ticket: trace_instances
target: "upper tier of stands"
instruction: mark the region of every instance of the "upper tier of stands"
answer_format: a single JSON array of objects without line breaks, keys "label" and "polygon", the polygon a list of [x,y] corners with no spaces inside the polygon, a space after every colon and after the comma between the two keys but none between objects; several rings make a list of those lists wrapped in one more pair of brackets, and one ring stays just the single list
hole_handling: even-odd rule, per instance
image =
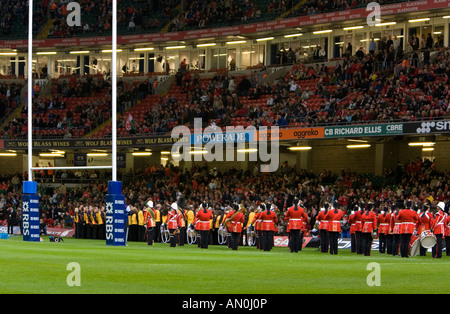
[{"label": "upper tier of stands", "polygon": [[[126,0],[119,0],[118,5],[117,21],[119,35],[142,33],[174,31],[231,26],[266,21],[283,18],[359,8],[367,5],[368,1],[364,0],[335,0],[331,1],[313,0],[303,0],[299,1],[285,0],[186,0],[183,8],[181,0],[140,0],[136,1]],[[111,33],[111,0],[106,0],[97,1],[87,0],[81,3],[81,27],[68,27],[65,21],[68,15],[67,6],[68,1],[34,0],[33,28],[34,36],[41,38],[60,38],[88,36],[103,36]],[[26,1],[0,0],[0,31],[2,38],[23,39],[27,38],[27,31],[28,13]],[[399,3],[407,0],[375,0],[380,4]]]},{"label": "upper tier of stands", "polygon": [[[151,76],[139,76],[120,79],[118,89],[118,135],[123,136],[168,134],[176,125],[185,125],[193,129],[194,118],[202,118],[203,127],[213,124],[219,127],[242,125],[293,127],[381,122],[426,120],[450,117],[449,95],[450,49],[439,48],[434,51],[431,59],[422,59],[417,52],[392,64],[371,54],[346,56],[338,61],[309,63],[296,62],[272,81],[266,80],[267,68],[249,70],[244,74],[234,75],[226,70],[199,74],[194,71],[178,72],[176,78],[167,92],[163,94],[154,94]],[[51,95],[35,95],[33,103],[33,135],[41,137],[109,137],[111,133],[111,90],[109,81],[105,81],[102,75],[83,77],[74,76],[53,80]],[[27,138],[26,107],[21,107],[22,114],[1,125],[0,138]],[[17,104],[13,102],[2,102],[11,113]],[[127,128],[128,119],[134,120],[132,127]],[[427,57],[427,50],[419,53]]]}]

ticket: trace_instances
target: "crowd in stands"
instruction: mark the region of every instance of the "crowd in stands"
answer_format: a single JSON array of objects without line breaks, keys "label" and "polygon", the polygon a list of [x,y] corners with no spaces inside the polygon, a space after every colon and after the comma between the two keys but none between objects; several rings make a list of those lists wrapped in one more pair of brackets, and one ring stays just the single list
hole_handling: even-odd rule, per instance
[{"label": "crowd in stands", "polygon": [[[260,19],[265,8],[261,7],[261,3],[256,0],[223,0],[219,1],[207,0],[189,0],[185,2],[185,10],[175,19],[171,23],[169,27],[169,31],[180,31],[193,28],[206,28],[221,25],[231,25],[240,24],[253,21]],[[273,4],[274,9],[278,9],[277,5]],[[279,1],[271,1],[275,3]]]},{"label": "crowd in stands", "polygon": [[6,83],[0,83],[0,124],[4,122],[9,116],[20,104],[20,95],[23,85],[18,83],[4,84]]},{"label": "crowd in stands", "polygon": [[[207,202],[214,210],[216,214],[221,214],[228,204],[235,202],[244,204],[249,210],[255,207],[261,202],[270,202],[278,207],[277,213],[280,219],[292,203],[293,197],[297,196],[303,203],[311,220],[310,228],[314,227],[314,219],[324,199],[333,200],[348,214],[358,202],[371,200],[377,209],[386,204],[395,204],[398,199],[409,199],[422,204],[427,198],[434,207],[439,202],[445,202],[447,212],[450,205],[450,173],[446,171],[440,172],[436,170],[433,161],[417,158],[408,161],[404,164],[399,163],[396,169],[386,169],[382,176],[356,173],[348,169],[335,173],[325,170],[319,173],[296,169],[295,165],[283,162],[277,172],[264,174],[259,172],[258,168],[246,170],[209,168],[207,163],[183,170],[172,165],[160,166],[155,165],[129,173],[119,173],[124,184],[123,193],[128,204],[141,210],[150,198],[157,204],[169,204],[183,198],[186,210],[192,205],[195,209],[203,202]],[[107,179],[103,178],[69,188],[63,183],[55,187],[48,187],[44,184],[39,185],[41,216],[51,226],[72,227],[74,209],[81,205],[85,207],[102,208],[105,201]],[[6,210],[11,208],[20,213],[21,185],[22,177],[18,174],[13,175],[2,175],[0,179],[0,220],[4,224]],[[279,234],[284,234],[282,218],[280,225]]]},{"label": "crowd in stands", "polygon": [[[181,125],[193,126],[194,118],[202,118],[205,127],[212,123],[220,127],[235,125],[236,120],[243,126],[312,126],[381,121],[415,121],[450,117],[449,94],[450,52],[437,41],[432,49],[430,43],[420,50],[408,49],[402,52],[396,38],[383,38],[367,53],[361,47],[354,51],[350,46],[336,65],[326,66],[324,61],[318,60],[308,63],[294,54],[290,71],[270,84],[264,81],[268,70],[264,68],[253,70],[247,75],[233,75],[221,70],[208,77],[201,77],[196,70],[177,71],[175,85],[166,96],[153,95],[151,80],[147,78],[141,81],[118,81],[118,112],[124,116],[118,122],[118,128],[125,129],[128,110],[140,104],[143,115],[135,118],[137,126],[120,135],[132,134],[149,135],[170,132],[174,126]],[[71,138],[85,135],[108,120],[110,116],[110,81],[88,77],[81,78],[73,75],[53,82],[54,89],[52,97],[37,95],[33,98],[34,128],[35,135]],[[25,104],[21,115],[10,121],[0,132],[1,138],[20,138],[26,136],[26,116],[27,108]],[[0,110],[11,111],[16,106],[21,86],[11,85],[2,85],[6,96],[0,99]],[[414,35],[407,46],[411,46],[415,40]]]},{"label": "crowd in stands", "polygon": [[[365,6],[370,2],[366,0],[309,0],[303,3],[297,3],[291,0],[222,0],[218,1],[206,0],[190,0],[184,1],[184,7],[180,6],[180,0],[163,1],[159,0],[146,1],[148,0],[132,1],[118,1],[118,15],[117,19],[119,35],[137,32],[158,32],[168,25],[169,31],[175,31],[213,27],[230,26],[273,19],[279,17],[287,17],[316,14],[327,12],[353,9]],[[111,0],[91,1],[81,1],[81,26],[67,26],[66,19],[68,15],[67,5],[70,1],[44,0],[36,2],[33,17],[33,29],[36,34],[41,31],[49,20],[53,20],[53,25],[49,28],[47,36],[53,38],[105,35],[111,32],[112,18]],[[3,35],[19,37],[26,33],[27,14],[26,1],[17,1],[5,0],[0,2],[0,30]],[[396,2],[398,0],[377,0],[381,5]]]},{"label": "crowd in stands", "polygon": [[[51,96],[34,93],[33,100],[33,134],[39,136],[70,138],[76,134],[81,135],[85,135],[93,129],[107,121],[110,114],[110,84],[102,80],[94,80],[93,76],[88,76],[82,80],[73,75],[68,79],[53,82],[54,92]],[[1,138],[22,138],[26,137],[27,131],[27,104],[24,104],[21,111],[21,115],[13,118],[0,131]]]},{"label": "crowd in stands", "polygon": [[[80,3],[81,7],[81,26],[69,26],[66,21],[68,14],[67,8],[68,2],[64,1],[59,2],[53,1],[47,4],[50,14],[50,18],[54,19],[53,25],[48,32],[48,37],[70,37],[87,36],[106,35],[111,33],[112,21],[112,8],[110,0],[104,0],[100,1],[87,1]],[[156,32],[160,30],[166,22],[172,19],[175,15],[174,11],[179,2],[178,0],[162,1],[158,0],[146,1],[118,1],[117,19],[118,33],[123,34],[137,32]]]},{"label": "crowd in stands", "polygon": [[[177,77],[175,92],[159,98],[152,98],[152,103],[148,106],[142,119],[138,121],[139,129],[129,131],[133,133],[149,134],[170,132],[175,125],[186,125],[192,128],[194,118],[203,118],[204,127],[212,123],[220,127],[233,126],[233,121],[239,119],[242,126],[280,126],[305,125],[310,126],[358,123],[425,120],[450,117],[449,101],[450,51],[441,47],[434,50],[432,59],[430,48],[408,52],[401,51],[391,38],[382,38],[375,49],[367,54],[361,47],[355,52],[349,47],[341,60],[337,61],[336,66],[327,66],[319,60],[312,63],[298,62],[294,55],[292,69],[285,75],[278,78],[271,84],[264,82],[265,68],[253,71],[248,75],[236,76],[219,71],[211,78],[202,80],[196,71],[187,71]],[[126,115],[121,123],[125,125]]]}]

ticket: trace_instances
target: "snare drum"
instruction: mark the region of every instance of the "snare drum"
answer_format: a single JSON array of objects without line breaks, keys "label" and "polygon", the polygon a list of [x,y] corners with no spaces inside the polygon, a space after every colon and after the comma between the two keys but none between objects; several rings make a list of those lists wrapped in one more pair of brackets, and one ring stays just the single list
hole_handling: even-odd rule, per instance
[{"label": "snare drum", "polygon": [[422,232],[420,236],[420,240],[422,247],[427,248],[432,248],[436,243],[436,237],[430,230],[426,230]]},{"label": "snare drum", "polygon": [[409,255],[412,256],[416,256],[419,254],[420,246],[420,241],[419,237],[415,234],[413,234],[412,233],[411,238],[409,245]]}]

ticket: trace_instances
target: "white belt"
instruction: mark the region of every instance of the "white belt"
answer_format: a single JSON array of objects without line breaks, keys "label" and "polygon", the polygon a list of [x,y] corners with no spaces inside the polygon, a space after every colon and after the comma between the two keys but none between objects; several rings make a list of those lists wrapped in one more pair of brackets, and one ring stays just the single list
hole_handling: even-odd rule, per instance
[{"label": "white belt", "polygon": [[290,218],[290,220],[301,220],[303,219],[294,218]]},{"label": "white belt", "polygon": [[273,220],[263,220],[263,222],[273,222]]},{"label": "white belt", "polygon": [[209,223],[211,221],[198,221],[201,223]]},{"label": "white belt", "polygon": [[413,222],[403,222],[403,224],[416,224]]}]

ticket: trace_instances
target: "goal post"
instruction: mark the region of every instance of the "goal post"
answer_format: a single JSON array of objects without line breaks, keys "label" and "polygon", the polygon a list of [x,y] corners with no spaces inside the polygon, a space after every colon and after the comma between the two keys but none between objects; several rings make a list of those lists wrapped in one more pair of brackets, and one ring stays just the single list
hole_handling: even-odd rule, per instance
[{"label": "goal post", "polygon": [[116,19],[117,15],[117,0],[112,0],[112,55],[111,70],[112,74],[111,78],[112,82],[111,100],[112,122],[112,166],[46,167],[33,167],[32,161],[33,151],[33,126],[32,122],[33,110],[33,75],[32,71],[33,53],[33,0],[29,0],[28,21],[28,49],[27,94],[28,156],[28,181],[23,181],[22,211],[23,213],[23,241],[40,241],[40,226],[39,203],[39,196],[37,192],[37,182],[33,180],[33,171],[48,170],[79,170],[110,169],[112,172],[112,180],[108,182],[108,193],[105,198],[106,219],[105,223],[106,233],[106,245],[126,245],[125,215],[127,214],[125,210],[125,200],[122,194],[122,182],[117,180],[117,23]]}]

